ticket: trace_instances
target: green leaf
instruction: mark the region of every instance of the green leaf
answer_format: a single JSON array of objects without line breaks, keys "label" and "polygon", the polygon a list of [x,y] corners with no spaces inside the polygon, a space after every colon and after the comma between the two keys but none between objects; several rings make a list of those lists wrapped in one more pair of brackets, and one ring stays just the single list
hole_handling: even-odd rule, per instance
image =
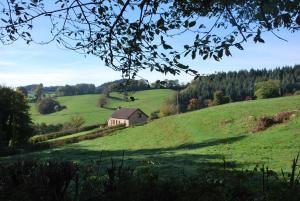
[{"label": "green leaf", "polygon": [[169,45],[164,43],[163,46],[164,49],[174,49]]},{"label": "green leaf", "polygon": [[161,28],[164,27],[164,20],[165,19],[161,18],[157,21],[157,27]]},{"label": "green leaf", "polygon": [[219,57],[215,55],[213,55],[213,57],[216,61],[220,61]]},{"label": "green leaf", "polygon": [[265,42],[262,38],[258,38],[258,42],[262,43],[266,43]]},{"label": "green leaf", "polygon": [[223,57],[223,49],[222,49],[218,51],[218,57],[221,58]]},{"label": "green leaf", "polygon": [[192,53],[192,59],[195,59],[196,57],[196,50],[193,50]]},{"label": "green leaf", "polygon": [[188,66],[186,65],[184,65],[180,63],[178,63],[177,66],[178,67],[182,69],[188,69]]},{"label": "green leaf", "polygon": [[235,45],[238,49],[243,50],[245,49],[241,46],[241,44],[240,43],[236,43]]},{"label": "green leaf", "polygon": [[194,27],[196,25],[196,21],[193,21],[189,23],[189,27]]},{"label": "green leaf", "polygon": [[231,56],[231,51],[230,53],[229,49],[225,49],[225,55],[227,56]]},{"label": "green leaf", "polygon": [[299,26],[300,24],[300,15],[298,15],[296,19],[296,22]]}]

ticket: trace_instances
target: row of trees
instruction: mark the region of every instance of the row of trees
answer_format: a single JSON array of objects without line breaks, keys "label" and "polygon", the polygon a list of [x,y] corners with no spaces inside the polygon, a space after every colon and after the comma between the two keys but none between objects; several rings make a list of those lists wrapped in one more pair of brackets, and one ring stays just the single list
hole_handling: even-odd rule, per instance
[{"label": "row of trees", "polygon": [[96,88],[94,84],[77,84],[73,86],[69,85],[61,86],[56,89],[55,94],[58,96],[68,96],[79,95],[88,94],[92,94],[96,93]]},{"label": "row of trees", "polygon": [[31,95],[31,100],[37,101],[41,99],[43,94],[54,94],[57,96],[68,96],[88,94],[94,94],[103,93],[106,91],[139,91],[143,90],[164,88],[175,89],[179,89],[184,87],[184,84],[179,84],[179,80],[167,80],[169,79],[161,80],[156,80],[155,82],[151,83],[144,79],[134,80],[121,79],[105,83],[99,86],[95,86],[94,84],[82,84],[59,86],[50,86],[46,87],[41,84],[36,84],[18,87],[18,90],[22,92],[26,96]]},{"label": "row of trees", "polygon": [[155,88],[157,89],[162,88],[177,89],[181,89],[185,87],[185,85],[181,83],[180,85],[179,80],[170,80],[166,79],[164,80],[156,80],[155,82],[151,83],[151,88]]},{"label": "row of trees", "polygon": [[[270,86],[276,84],[275,88],[280,88],[275,92],[271,92],[273,97],[291,94],[300,89],[300,65],[296,65],[293,67],[289,67],[277,68],[273,70],[265,70],[267,69],[257,70],[252,69],[248,71],[246,70],[227,72],[222,72],[205,76],[201,76],[196,80],[195,80],[184,89],[180,91],[179,100],[181,107],[182,112],[187,110],[187,106],[192,98],[196,98],[200,101],[213,100],[214,98],[214,93],[217,91],[222,91],[225,96],[229,97],[230,101],[240,101],[244,100],[253,99],[257,97],[260,99],[262,91],[255,93],[260,86],[258,85],[264,85],[269,84],[269,88]],[[275,80],[270,83],[265,83],[257,84],[260,82],[267,81],[270,80]]]}]

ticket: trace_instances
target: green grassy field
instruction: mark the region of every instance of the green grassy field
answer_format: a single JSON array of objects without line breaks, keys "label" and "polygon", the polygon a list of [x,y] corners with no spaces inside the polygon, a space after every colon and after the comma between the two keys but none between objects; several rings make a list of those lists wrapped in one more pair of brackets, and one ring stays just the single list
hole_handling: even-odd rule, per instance
[{"label": "green grassy field", "polygon": [[104,123],[107,119],[112,113],[116,107],[120,106],[127,107],[137,107],[141,109],[149,115],[152,112],[158,109],[163,101],[173,93],[175,93],[171,90],[165,89],[159,89],[157,90],[150,90],[137,92],[130,95],[135,96],[136,100],[132,102],[127,102],[122,100],[120,94],[116,93],[111,93],[112,98],[110,98],[109,103],[105,108],[101,108],[97,106],[97,102],[100,96],[99,94],[74,96],[58,97],[58,101],[63,105],[67,106],[67,109],[52,114],[44,115],[39,114],[34,104],[31,105],[31,110],[32,118],[35,123],[41,123],[43,122],[49,124],[63,123],[69,121],[71,117],[79,115],[84,117],[86,121],[86,125],[101,123]]},{"label": "green grassy field", "polygon": [[300,114],[298,114],[288,122],[276,125],[262,132],[256,133],[248,132],[254,123],[255,118],[267,115],[273,115],[277,112],[298,109],[300,109],[300,96],[294,96],[279,98],[233,103],[168,117],[156,120],[143,126],[139,126],[118,131],[112,135],[101,138],[81,142],[56,149],[33,153],[22,156],[7,157],[5,160],[24,158],[55,159],[72,160],[83,164],[91,160],[99,159],[101,154],[103,163],[109,163],[111,157],[117,159],[121,159],[124,150],[125,156],[125,163],[134,166],[141,167],[149,165],[164,170],[180,170],[193,171],[200,167],[211,166],[222,166],[224,157],[228,165],[237,168],[253,168],[256,164],[265,165],[279,172],[282,167],[285,172],[290,168],[292,159],[300,149]]}]

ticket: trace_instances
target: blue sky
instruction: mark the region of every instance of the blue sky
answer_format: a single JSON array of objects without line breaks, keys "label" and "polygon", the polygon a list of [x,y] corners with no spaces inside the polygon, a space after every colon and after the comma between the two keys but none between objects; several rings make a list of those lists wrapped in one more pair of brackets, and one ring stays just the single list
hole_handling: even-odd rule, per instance
[{"label": "blue sky", "polygon": [[[121,78],[121,72],[116,72],[105,66],[101,60],[93,56],[84,56],[70,50],[66,50],[54,43],[47,45],[38,45],[32,44],[28,46],[23,41],[19,41],[12,45],[6,46],[1,45],[0,52],[0,84],[13,87],[23,85],[38,83],[42,83],[46,86],[53,85],[59,85],[83,83],[92,83],[99,85],[105,82]],[[266,33],[262,35],[266,42],[265,44],[256,44],[251,40],[244,46],[245,50],[241,51],[236,49],[232,49],[232,57],[225,58],[219,62],[214,61],[213,59],[204,61],[200,58],[193,60],[189,57],[184,61],[202,74],[207,74],[215,72],[255,68],[265,68],[270,69],[287,65],[291,65],[300,64],[300,32],[292,34],[286,31],[276,33],[289,41],[287,42],[280,40],[270,33]],[[149,80],[151,82],[157,79],[178,79],[182,82],[189,82],[193,77],[183,73],[177,76],[169,75],[165,76],[162,74],[146,70],[139,73],[139,76]],[[175,40],[172,45],[180,47],[183,43]],[[189,40],[189,36],[181,36],[187,41]]]}]

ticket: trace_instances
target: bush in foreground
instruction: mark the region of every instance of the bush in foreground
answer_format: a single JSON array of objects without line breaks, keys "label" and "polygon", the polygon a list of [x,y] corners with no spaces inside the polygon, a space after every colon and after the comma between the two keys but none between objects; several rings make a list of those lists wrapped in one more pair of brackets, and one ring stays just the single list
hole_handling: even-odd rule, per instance
[{"label": "bush in foreground", "polygon": [[223,168],[203,170],[192,176],[174,176],[160,175],[158,171],[150,167],[137,170],[123,165],[123,160],[118,166],[113,159],[110,167],[100,167],[101,161],[85,166],[79,166],[71,162],[45,161],[21,161],[13,164],[0,166],[0,200],[21,201],[30,201],[34,200],[51,201],[130,201],[222,201],[299,201],[300,197],[300,184],[298,174],[298,155],[293,161],[291,172],[280,177],[274,172],[263,166],[259,170],[256,168],[252,171],[238,171],[232,169],[228,170],[224,162]]}]

